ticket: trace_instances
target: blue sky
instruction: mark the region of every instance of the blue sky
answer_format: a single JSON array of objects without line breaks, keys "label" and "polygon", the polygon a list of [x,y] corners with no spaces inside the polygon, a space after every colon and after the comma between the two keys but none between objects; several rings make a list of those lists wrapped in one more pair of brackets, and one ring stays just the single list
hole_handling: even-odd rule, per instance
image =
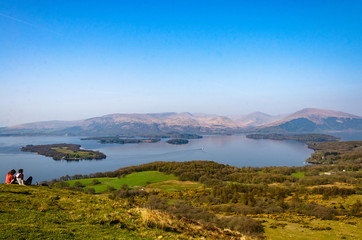
[{"label": "blue sky", "polygon": [[200,112],[226,115],[245,114],[260,110],[270,114],[290,113],[308,107],[338,110],[362,116],[362,1],[356,1],[62,1],[0,0],[0,126],[9,126],[20,123],[47,120],[74,120],[114,113],[183,112]]}]

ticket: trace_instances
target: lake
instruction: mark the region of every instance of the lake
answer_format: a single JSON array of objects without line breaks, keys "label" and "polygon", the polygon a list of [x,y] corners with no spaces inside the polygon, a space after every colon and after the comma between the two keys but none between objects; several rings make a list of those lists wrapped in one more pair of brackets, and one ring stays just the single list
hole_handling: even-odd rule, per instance
[{"label": "lake", "polygon": [[[201,139],[192,139],[187,145],[173,145],[166,143],[167,139],[162,139],[162,142],[152,143],[128,144],[101,144],[94,140],[80,140],[81,137],[0,137],[0,182],[4,182],[6,174],[9,170],[23,168],[25,177],[33,176],[33,182],[54,179],[65,175],[86,174],[98,172],[112,171],[123,167],[141,164],[156,161],[177,161],[208,160],[239,167],[248,166],[256,167],[271,166],[302,166],[305,164],[304,160],[308,158],[313,151],[307,148],[305,144],[293,141],[257,140],[249,139],[244,135],[235,135],[231,136],[205,136]],[[68,162],[63,160],[61,161],[56,161],[49,157],[38,155],[34,153],[20,151],[21,147],[31,144],[35,145],[44,144],[54,144],[56,143],[67,143],[80,144],[85,149],[97,150],[106,154],[108,158],[101,160],[85,160]],[[332,134],[342,136],[342,140],[362,140],[361,134]]]}]

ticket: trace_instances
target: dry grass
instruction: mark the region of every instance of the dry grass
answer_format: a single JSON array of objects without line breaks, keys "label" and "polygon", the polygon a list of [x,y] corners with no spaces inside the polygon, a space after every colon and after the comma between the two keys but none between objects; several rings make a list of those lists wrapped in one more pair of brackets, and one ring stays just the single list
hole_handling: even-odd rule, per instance
[{"label": "dry grass", "polygon": [[336,182],[333,184],[318,185],[306,187],[307,189],[311,189],[321,187],[333,187],[348,188],[355,188],[355,185],[346,183]]},{"label": "dry grass", "polygon": [[136,208],[130,210],[130,214],[135,215],[139,215],[142,220],[142,224],[151,228],[157,228],[163,231],[170,231],[182,233],[179,239],[211,239],[242,240],[250,240],[254,239],[254,238],[243,235],[235,231],[232,231],[228,229],[221,229],[214,226],[201,224],[197,221],[182,217],[177,217],[173,216],[161,211],[144,208]]}]

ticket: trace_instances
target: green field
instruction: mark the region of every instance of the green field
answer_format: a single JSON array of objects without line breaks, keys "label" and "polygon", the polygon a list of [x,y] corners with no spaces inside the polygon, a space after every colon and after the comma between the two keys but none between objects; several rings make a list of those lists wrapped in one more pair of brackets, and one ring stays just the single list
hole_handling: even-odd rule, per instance
[{"label": "green field", "polygon": [[[81,182],[87,188],[94,188],[97,193],[105,192],[109,186],[115,189],[119,189],[122,185],[127,184],[131,188],[135,188],[144,187],[150,184],[152,184],[171,180],[175,180],[178,178],[173,175],[166,175],[160,172],[156,171],[146,171],[140,172],[130,174],[120,178],[94,178],[87,179],[71,180],[67,181],[72,187],[76,181]],[[96,179],[101,183],[93,185],[93,182]],[[158,188],[157,186],[154,188]]]},{"label": "green field", "polygon": [[169,180],[165,181],[154,183],[147,185],[147,188],[152,189],[157,189],[168,192],[176,191],[180,191],[188,189],[198,189],[203,187],[203,184],[197,183],[198,182],[184,181],[172,180]]},{"label": "green field", "polygon": [[305,175],[305,173],[303,172],[298,172],[291,174],[291,176],[299,178],[303,178]]}]

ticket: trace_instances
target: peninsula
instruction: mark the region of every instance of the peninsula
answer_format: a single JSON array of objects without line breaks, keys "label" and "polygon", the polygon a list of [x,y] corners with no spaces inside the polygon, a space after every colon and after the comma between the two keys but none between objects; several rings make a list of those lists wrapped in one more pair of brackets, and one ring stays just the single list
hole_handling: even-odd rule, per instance
[{"label": "peninsula", "polygon": [[362,141],[347,141],[345,142],[320,142],[308,143],[308,147],[316,151],[311,155],[312,156],[305,161],[312,164],[330,164],[345,163],[349,163],[362,164]]}]

